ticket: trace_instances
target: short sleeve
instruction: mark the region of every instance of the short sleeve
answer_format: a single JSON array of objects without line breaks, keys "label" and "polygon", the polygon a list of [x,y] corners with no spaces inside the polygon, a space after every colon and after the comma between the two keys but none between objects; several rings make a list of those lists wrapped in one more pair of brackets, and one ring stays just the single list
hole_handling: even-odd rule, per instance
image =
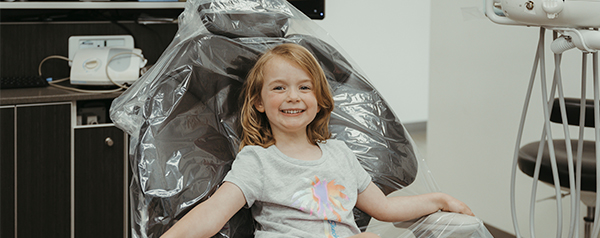
[{"label": "short sleeve", "polygon": [[371,176],[368,173],[360,163],[356,156],[353,156],[352,164],[352,168],[357,177],[358,187],[357,186],[359,194],[360,193],[364,191],[368,186],[372,180]]},{"label": "short sleeve", "polygon": [[224,179],[224,181],[231,182],[240,188],[244,195],[248,207],[251,207],[255,201],[259,199],[262,189],[262,182],[260,174],[262,170],[258,156],[254,150],[252,150],[250,146],[245,146],[238,154],[232,165],[232,167]]}]

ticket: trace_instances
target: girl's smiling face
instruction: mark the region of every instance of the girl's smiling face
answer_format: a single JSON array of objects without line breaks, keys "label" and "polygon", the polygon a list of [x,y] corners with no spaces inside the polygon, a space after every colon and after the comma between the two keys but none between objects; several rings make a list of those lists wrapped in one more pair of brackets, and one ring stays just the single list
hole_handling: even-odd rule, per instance
[{"label": "girl's smiling face", "polygon": [[263,72],[263,84],[261,92],[261,99],[254,104],[255,108],[260,112],[265,113],[269,121],[274,136],[281,133],[306,134],[306,128],[314,119],[320,109],[315,95],[313,91],[313,80],[308,73],[304,70],[296,63],[279,56],[275,56],[265,64]]}]

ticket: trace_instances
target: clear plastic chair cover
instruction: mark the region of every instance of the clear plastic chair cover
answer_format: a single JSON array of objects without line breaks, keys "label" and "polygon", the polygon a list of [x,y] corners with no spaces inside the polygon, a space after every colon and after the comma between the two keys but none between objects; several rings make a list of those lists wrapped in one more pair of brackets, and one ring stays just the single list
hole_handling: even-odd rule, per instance
[{"label": "clear plastic chair cover", "polygon": [[[411,138],[389,106],[356,66],[327,33],[285,0],[188,0],[179,20],[179,29],[174,39],[156,63],[135,83],[112,103],[110,115],[115,125],[130,134],[129,158],[133,175],[130,187],[132,237],[158,237],[196,205],[206,199],[215,191],[230,168],[238,150],[240,130],[238,120],[240,91],[247,73],[261,53],[276,45],[288,42],[301,44],[314,54],[324,70],[331,86],[336,105],[330,121],[330,129],[334,138],[345,141],[355,153],[363,166],[386,195],[412,195],[439,190],[423,160],[419,159]],[[393,224],[373,222],[367,214],[355,209],[355,219],[362,230],[369,230],[381,234],[394,234],[386,237],[452,237],[492,237],[478,218],[456,214],[445,214],[435,219],[430,216],[418,220]],[[241,209],[215,237],[251,237],[256,226],[248,209]],[[463,236],[465,226],[470,236]],[[470,221],[458,224],[459,219]]]}]

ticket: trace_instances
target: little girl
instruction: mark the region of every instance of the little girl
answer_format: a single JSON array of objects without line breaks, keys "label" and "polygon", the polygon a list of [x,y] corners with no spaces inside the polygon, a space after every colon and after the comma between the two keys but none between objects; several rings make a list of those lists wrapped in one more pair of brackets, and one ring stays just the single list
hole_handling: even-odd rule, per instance
[{"label": "little girl", "polygon": [[371,233],[361,233],[354,220],[352,209],[356,207],[381,221],[397,222],[417,218],[440,210],[473,215],[471,211],[465,204],[446,194],[438,193],[398,197],[386,197],[359,163],[352,151],[343,142],[331,139],[328,127],[330,115],[335,105],[324,72],[310,52],[301,46],[294,44],[283,44],[273,48],[260,57],[256,64],[249,73],[243,92],[244,102],[241,113],[242,133],[241,149],[233,163],[231,171],[227,174],[222,185],[209,199],[195,207],[162,236],[165,237],[210,237],[216,234],[237,211],[247,204],[259,226],[255,232],[255,237],[378,237]]}]

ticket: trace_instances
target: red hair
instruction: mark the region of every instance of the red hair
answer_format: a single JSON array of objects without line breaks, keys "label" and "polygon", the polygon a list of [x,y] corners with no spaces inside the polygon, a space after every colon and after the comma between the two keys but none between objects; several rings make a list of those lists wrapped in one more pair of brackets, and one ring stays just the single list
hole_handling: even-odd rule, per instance
[{"label": "red hair", "polygon": [[292,62],[296,63],[311,77],[314,87],[313,91],[320,109],[315,118],[307,127],[307,133],[309,141],[315,144],[319,142],[323,142],[331,137],[329,130],[329,123],[330,115],[334,107],[334,103],[328,82],[322,69],[317,61],[311,53],[305,48],[299,45],[290,43],[279,45],[268,51],[260,57],[249,73],[243,89],[242,96],[244,100],[240,115],[242,128],[242,133],[240,149],[247,145],[258,145],[265,148],[275,144],[275,138],[273,137],[268,118],[254,107],[255,103],[261,100],[261,92],[264,81],[264,68],[267,62],[277,57],[281,57]]}]

